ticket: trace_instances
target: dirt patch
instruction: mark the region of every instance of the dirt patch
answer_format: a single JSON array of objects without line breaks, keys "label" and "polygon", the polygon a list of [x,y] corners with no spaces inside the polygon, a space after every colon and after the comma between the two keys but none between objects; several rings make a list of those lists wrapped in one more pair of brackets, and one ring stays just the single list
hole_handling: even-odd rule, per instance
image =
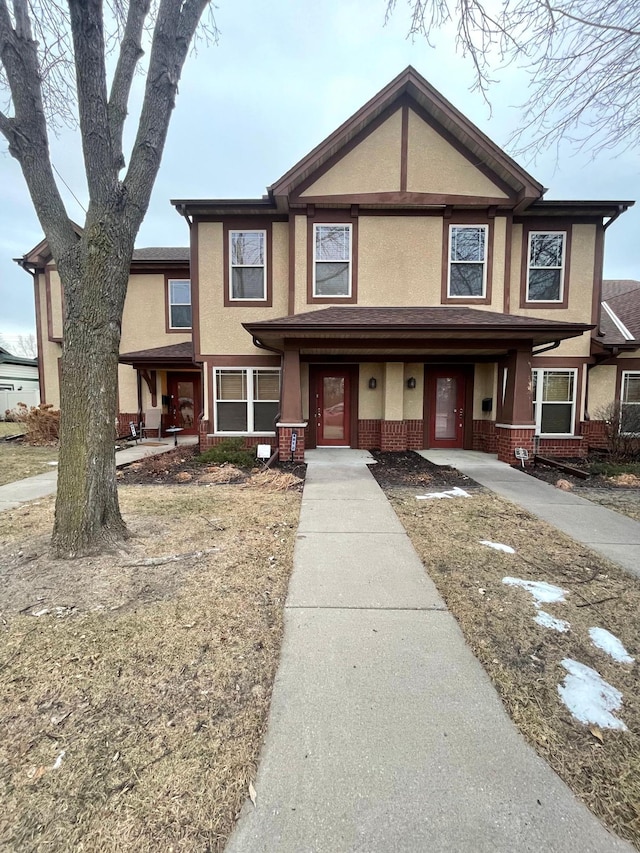
[{"label": "dirt patch", "polygon": [[373,450],[369,451],[378,464],[370,465],[369,469],[382,488],[395,488],[404,486],[413,487],[424,487],[425,491],[445,490],[457,487],[474,489],[479,488],[477,483],[453,468],[446,466],[438,466],[425,459],[418,454],[411,451],[391,452],[384,452]]},{"label": "dirt patch", "polygon": [[[470,483],[462,487],[473,497],[422,502],[415,499],[425,488],[421,478],[411,484],[405,475],[402,486],[383,486],[434,582],[459,623],[472,650],[488,672],[511,717],[534,747],[607,826],[640,847],[640,683],[638,662],[632,665],[619,664],[591,644],[588,631],[592,627],[603,627],[617,636],[636,661],[640,653],[640,582],[592,552],[507,501]],[[624,695],[620,717],[629,729],[623,733],[577,723],[560,700],[558,688],[567,674],[560,662],[567,657],[591,667]],[[503,584],[504,576],[551,583],[567,591],[566,601],[543,606],[554,617],[571,623],[565,634],[535,623],[537,611],[532,598],[525,590]],[[481,540],[512,546],[516,554],[502,553],[482,544]],[[392,454],[386,454],[387,481],[391,481]]]},{"label": "dirt patch", "polygon": [[637,521],[640,521],[640,488],[636,489],[619,489],[615,490],[604,488],[583,487],[579,492],[580,496],[615,511],[623,514]]},{"label": "dirt patch", "polygon": [[50,560],[45,552],[52,521],[52,498],[0,514],[0,588],[2,641],[0,655],[0,782],[4,806],[0,821],[0,848],[10,851],[63,850],[107,851],[222,850],[254,775],[282,636],[282,612],[290,572],[300,499],[298,491],[221,485],[210,488],[123,487],[120,491],[123,514],[134,535],[125,550],[106,556],[70,562]]}]

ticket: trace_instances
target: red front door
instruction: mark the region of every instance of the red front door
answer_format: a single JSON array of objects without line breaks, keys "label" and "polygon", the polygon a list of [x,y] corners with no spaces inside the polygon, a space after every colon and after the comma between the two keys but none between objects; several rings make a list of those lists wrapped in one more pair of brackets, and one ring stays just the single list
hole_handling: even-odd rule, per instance
[{"label": "red front door", "polygon": [[315,410],[316,446],[350,446],[350,373],[346,371],[327,369],[315,373],[314,391],[312,395]]},{"label": "red front door", "polygon": [[179,427],[183,430],[183,434],[197,434],[200,416],[200,375],[196,373],[168,373],[167,380],[169,399],[169,409],[167,421],[167,426]]},{"label": "red front door", "polygon": [[428,395],[428,447],[459,448],[464,447],[465,397],[466,375],[464,371],[454,368],[440,368],[432,370],[427,367],[428,373],[427,381]]}]

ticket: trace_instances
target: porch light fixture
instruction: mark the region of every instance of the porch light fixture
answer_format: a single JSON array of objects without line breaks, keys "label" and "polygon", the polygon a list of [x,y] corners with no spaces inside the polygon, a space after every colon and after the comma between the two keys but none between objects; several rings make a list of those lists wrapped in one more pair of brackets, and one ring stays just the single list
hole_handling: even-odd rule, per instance
[{"label": "porch light fixture", "polygon": [[377,385],[377,381],[375,377],[371,377],[369,380],[368,385],[369,389],[373,390],[376,389]]},{"label": "porch light fixture", "polygon": [[415,389],[416,387],[416,380],[414,377],[410,377],[407,381],[407,388],[411,389]]}]

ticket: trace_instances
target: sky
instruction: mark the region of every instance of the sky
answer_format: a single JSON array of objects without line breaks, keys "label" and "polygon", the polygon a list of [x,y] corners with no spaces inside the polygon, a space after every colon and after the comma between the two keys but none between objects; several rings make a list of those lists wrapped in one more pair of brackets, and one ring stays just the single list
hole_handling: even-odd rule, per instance
[{"label": "sky", "polygon": [[[456,53],[451,29],[441,32],[430,46],[423,38],[408,39],[409,7],[406,0],[399,0],[391,20],[385,25],[386,0],[323,0],[322,4],[303,0],[238,0],[232,3],[219,0],[215,15],[220,34],[217,46],[201,44],[185,65],[163,158],[148,212],[137,239],[137,246],[188,245],[187,226],[168,201],[172,198],[260,197],[278,178],[410,64],[497,144],[505,147],[521,116],[518,106],[526,99],[527,73],[510,67],[490,90],[491,110],[474,87],[472,62]],[[9,154],[0,136],[0,336],[8,341],[35,330],[32,279],[11,260],[28,252],[43,236],[17,162]],[[640,153],[633,152],[576,153],[568,143],[532,160],[518,156],[518,161],[549,190],[544,198],[626,200],[640,198]],[[640,278],[640,204],[616,221],[606,233],[605,278]],[[50,139],[53,164],[73,193],[60,185],[70,218],[82,222],[85,214],[73,195],[86,205],[86,189],[78,133],[66,130]],[[132,140],[144,78],[137,79],[125,136]]]}]

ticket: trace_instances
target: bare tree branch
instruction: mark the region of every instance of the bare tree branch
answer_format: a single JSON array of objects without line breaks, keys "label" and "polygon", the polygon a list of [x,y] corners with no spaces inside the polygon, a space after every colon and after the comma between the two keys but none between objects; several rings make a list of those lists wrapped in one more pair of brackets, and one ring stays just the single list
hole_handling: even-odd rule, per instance
[{"label": "bare tree branch", "polygon": [[[640,103],[637,71],[640,52],[640,6],[625,0],[612,0],[605,4],[598,0],[510,0],[497,9],[481,0],[407,0],[412,14],[409,34],[424,36],[427,40],[449,20],[457,21],[456,44],[463,54],[471,57],[475,72],[475,86],[487,99],[493,76],[513,62],[530,74],[529,98],[521,106],[524,119],[509,141],[516,146],[516,153],[539,153],[564,139],[569,139],[578,147],[596,152],[604,148],[637,144],[640,124]],[[388,0],[387,19],[394,11],[398,0]]]},{"label": "bare tree branch", "polygon": [[118,170],[124,167],[125,161],[122,149],[122,137],[124,124],[127,116],[127,107],[132,83],[136,67],[144,53],[141,42],[145,21],[150,8],[150,0],[131,0],[117,65],[112,83],[108,107],[109,113],[109,123],[113,148],[114,162]]},{"label": "bare tree branch", "polygon": [[116,176],[109,127],[102,6],[102,0],[69,0],[70,20],[74,48],[79,116],[84,158],[90,199],[98,203],[105,203],[113,192]]}]

